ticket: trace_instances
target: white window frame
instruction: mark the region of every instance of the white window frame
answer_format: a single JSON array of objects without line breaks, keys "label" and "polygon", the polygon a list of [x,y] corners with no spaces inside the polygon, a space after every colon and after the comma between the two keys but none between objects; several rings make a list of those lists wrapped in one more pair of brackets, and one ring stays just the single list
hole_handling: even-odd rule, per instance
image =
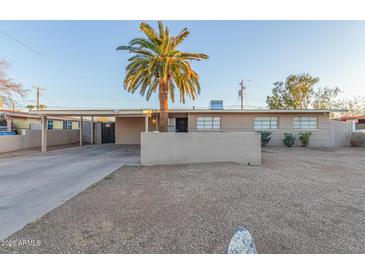
[{"label": "white window frame", "polygon": [[196,121],[196,126],[197,130],[217,130],[221,129],[221,117],[219,116],[197,116]]},{"label": "white window frame", "polygon": [[318,129],[318,117],[312,116],[298,116],[293,118],[293,128],[297,130],[313,130]]},{"label": "white window frame", "polygon": [[[254,129],[257,130],[263,130],[274,129],[278,129],[279,127],[279,117],[277,116],[258,116],[254,117]],[[268,125],[266,126],[264,125],[266,121]],[[257,121],[260,119],[261,119],[261,121]],[[274,122],[275,120],[275,124]]]}]

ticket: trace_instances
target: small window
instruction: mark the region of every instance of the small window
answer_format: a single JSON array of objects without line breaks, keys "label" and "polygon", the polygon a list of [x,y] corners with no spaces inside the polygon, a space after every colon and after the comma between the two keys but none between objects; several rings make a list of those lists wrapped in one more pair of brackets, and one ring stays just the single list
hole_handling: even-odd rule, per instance
[{"label": "small window", "polygon": [[220,129],[220,117],[197,117],[197,129]]},{"label": "small window", "polygon": [[63,129],[66,130],[72,129],[72,121],[63,121]]},{"label": "small window", "polygon": [[294,117],[293,124],[294,129],[316,129],[317,127],[317,117]]},{"label": "small window", "polygon": [[53,130],[53,120],[48,120],[48,130]]},{"label": "small window", "polygon": [[255,117],[254,120],[254,128],[257,129],[277,129],[278,127],[278,117]]}]

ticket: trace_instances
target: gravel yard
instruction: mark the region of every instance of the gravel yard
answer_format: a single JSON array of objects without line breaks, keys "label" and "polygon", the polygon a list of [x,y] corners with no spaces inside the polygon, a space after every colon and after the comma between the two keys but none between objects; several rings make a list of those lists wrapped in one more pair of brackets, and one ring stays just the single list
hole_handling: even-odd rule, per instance
[{"label": "gravel yard", "polygon": [[235,229],[240,225],[246,227],[254,238],[258,253],[365,253],[365,149],[344,148],[335,150],[327,149],[292,148],[263,148],[263,166],[246,166],[230,163],[202,164],[145,167],[141,166],[124,166],[37,221],[27,226],[2,242],[1,253],[224,253]]}]

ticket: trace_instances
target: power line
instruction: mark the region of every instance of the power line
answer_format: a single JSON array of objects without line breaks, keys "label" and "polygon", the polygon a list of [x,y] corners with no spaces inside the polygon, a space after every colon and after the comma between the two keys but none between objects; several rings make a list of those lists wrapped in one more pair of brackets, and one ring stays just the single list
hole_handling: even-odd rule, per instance
[{"label": "power line", "polygon": [[43,57],[43,55],[39,52],[33,48],[23,42],[6,32],[0,29],[0,32],[7,36],[9,38],[15,41],[24,47],[36,54]]}]

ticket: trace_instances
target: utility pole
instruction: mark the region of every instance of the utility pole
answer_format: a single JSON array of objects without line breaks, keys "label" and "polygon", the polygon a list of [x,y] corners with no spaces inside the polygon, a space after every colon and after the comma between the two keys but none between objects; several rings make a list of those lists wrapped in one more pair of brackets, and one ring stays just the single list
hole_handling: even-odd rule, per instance
[{"label": "utility pole", "polygon": [[39,111],[40,99],[40,95],[41,91],[43,91],[46,89],[42,88],[38,87],[40,86],[33,86],[33,89],[34,87],[37,91],[36,107],[37,111]]},{"label": "utility pole", "polygon": [[246,85],[245,87],[244,82],[243,80],[242,80],[239,85],[240,85],[240,89],[238,94],[240,98],[241,102],[241,110],[243,110],[243,98],[245,94]]}]

